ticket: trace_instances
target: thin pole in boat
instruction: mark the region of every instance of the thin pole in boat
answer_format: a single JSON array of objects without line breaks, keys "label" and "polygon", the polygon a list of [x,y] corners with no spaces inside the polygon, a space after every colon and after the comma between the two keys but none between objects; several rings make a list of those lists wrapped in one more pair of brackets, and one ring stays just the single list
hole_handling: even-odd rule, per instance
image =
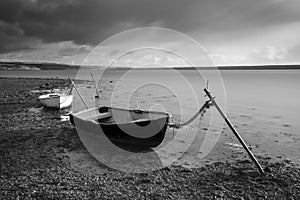
[{"label": "thin pole in boat", "polygon": [[91,75],[93,82],[96,92],[95,98],[99,98],[99,96],[100,96],[98,91],[97,88],[94,78],[92,72]]},{"label": "thin pole in boat", "polygon": [[252,160],[258,168],[261,174],[264,174],[264,171],[262,167],[259,163],[256,158],[248,147],[243,140],[232,124],[227,117],[223,112],[216,102],[214,97],[212,97],[210,92],[209,92],[207,88],[204,89],[204,90],[206,94],[210,99],[212,103],[216,108],[229,127],[232,131],[236,137],[242,145],[243,147],[246,151]]},{"label": "thin pole in boat", "polygon": [[69,79],[74,88],[81,99],[86,108],[87,110],[88,108],[88,107],[83,98],[80,94],[75,85],[75,84],[69,76]]},{"label": "thin pole in boat", "polygon": [[71,81],[71,85],[72,85],[69,91],[68,95],[71,95],[74,87]]}]

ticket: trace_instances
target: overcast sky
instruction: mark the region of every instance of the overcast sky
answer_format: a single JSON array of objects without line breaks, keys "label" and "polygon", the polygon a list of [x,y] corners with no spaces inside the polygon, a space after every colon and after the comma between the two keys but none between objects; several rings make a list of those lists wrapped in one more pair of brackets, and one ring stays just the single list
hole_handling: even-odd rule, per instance
[{"label": "overcast sky", "polygon": [[[109,37],[120,32],[134,28],[154,26],[172,29],[188,35],[203,45],[212,59],[217,65],[280,64],[300,63],[300,0],[295,0],[0,0],[0,60],[16,60],[58,62],[78,64],[98,44]],[[110,54],[118,51],[118,46],[109,48]]]}]

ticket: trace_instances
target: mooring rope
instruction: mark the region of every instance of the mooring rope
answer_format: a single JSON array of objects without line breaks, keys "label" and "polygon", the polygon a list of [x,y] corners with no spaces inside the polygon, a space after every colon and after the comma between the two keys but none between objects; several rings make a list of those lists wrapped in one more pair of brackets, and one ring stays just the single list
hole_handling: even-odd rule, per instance
[{"label": "mooring rope", "polygon": [[190,119],[185,122],[177,123],[170,123],[168,124],[169,126],[170,127],[174,129],[174,128],[178,129],[183,127],[189,124],[196,119],[199,115],[203,116],[206,111],[206,109],[209,109],[211,105],[212,105],[211,100],[207,100],[209,101],[206,101],[196,114],[190,118]]}]

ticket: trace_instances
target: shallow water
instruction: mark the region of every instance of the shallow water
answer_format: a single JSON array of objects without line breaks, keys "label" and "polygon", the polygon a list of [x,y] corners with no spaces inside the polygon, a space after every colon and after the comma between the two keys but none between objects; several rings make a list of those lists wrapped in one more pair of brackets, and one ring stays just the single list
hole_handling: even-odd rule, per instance
[{"label": "shallow water", "polygon": [[[217,101],[241,134],[256,154],[278,157],[290,157],[295,163],[300,163],[299,153],[300,149],[300,74],[300,70],[258,71],[239,71],[229,70],[218,73],[211,71],[200,72],[201,76],[192,70],[169,71],[165,70],[135,70],[131,71],[117,70],[107,71],[100,77],[101,71],[94,71],[84,70],[77,73],[71,70],[61,71],[10,71],[0,72],[0,76],[13,77],[66,78],[70,76],[76,80],[80,79],[87,81],[76,82],[78,90],[90,108],[95,105],[105,105],[119,107],[139,108],[147,110],[157,110],[171,113],[174,121],[185,121],[191,117],[207,99],[202,89],[206,86],[206,80],[209,79],[209,88],[216,97]],[[201,121],[197,121],[185,129],[175,132],[175,147],[166,150],[162,155],[168,158],[176,157],[175,148],[180,152],[185,151],[183,146],[191,146],[193,140],[189,140],[190,133],[194,131],[204,140],[201,147],[190,148],[190,153],[185,154],[187,158],[177,162],[181,162],[194,167],[200,159],[194,157],[204,150],[209,152],[208,160],[230,157],[234,152],[240,154],[239,146],[229,130],[223,128],[221,119],[215,109],[210,109]],[[74,90],[73,113],[86,108]],[[98,89],[100,93],[100,99],[94,99],[95,89],[90,75],[92,71],[97,82],[100,78]],[[211,144],[210,147],[203,147],[203,144]],[[167,132],[172,136],[172,129]],[[182,144],[183,148],[179,149]]]},{"label": "shallow water", "polygon": [[[256,118],[267,118],[273,120],[294,128],[295,133],[300,131],[300,126],[299,122],[300,116],[300,71],[296,70],[291,70],[285,71],[281,70],[279,71],[221,71],[220,76],[213,71],[209,84],[210,89],[217,98],[218,102],[229,115],[240,110],[239,114],[243,116],[243,110],[246,112],[250,111],[254,113]],[[119,106],[139,107],[145,109],[155,109],[155,105],[159,109],[163,109],[176,115],[183,115],[183,118],[187,118],[192,115],[197,108],[206,100],[203,90],[205,86],[205,80],[188,70],[183,70],[179,71],[180,75],[173,72],[152,70],[150,71],[137,71],[128,75],[121,71],[114,71],[103,75],[99,84],[98,88],[101,92],[99,102],[105,105],[111,104]],[[78,85],[79,90],[87,103],[92,105],[96,103],[94,97],[94,87],[92,82]],[[83,108],[80,102],[75,102],[76,107],[72,108],[76,111]],[[82,79],[91,80],[89,72],[85,72],[86,76],[78,76]],[[125,75],[123,76],[120,81],[120,75]],[[179,76],[184,75],[186,79]]]}]

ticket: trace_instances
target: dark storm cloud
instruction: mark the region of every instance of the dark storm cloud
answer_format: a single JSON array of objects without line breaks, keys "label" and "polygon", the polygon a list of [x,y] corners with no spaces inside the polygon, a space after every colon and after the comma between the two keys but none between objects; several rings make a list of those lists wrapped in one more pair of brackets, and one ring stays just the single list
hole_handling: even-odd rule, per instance
[{"label": "dark storm cloud", "polygon": [[[58,0],[0,0],[0,18],[6,26],[18,29],[21,33],[8,41],[12,42],[14,41],[18,42],[18,38],[26,39],[31,38],[41,39],[43,42],[74,41],[79,44],[96,44],[105,38],[115,33],[131,28],[148,25],[159,20],[174,22],[183,15],[185,11],[184,7],[189,7],[193,1],[189,1],[188,5],[185,1],[177,0],[168,1],[136,0],[69,0],[66,1]],[[0,50],[14,50],[14,48],[2,48],[7,45],[4,41],[0,41],[1,45]],[[1,30],[1,34],[5,37],[9,37],[9,33]]]},{"label": "dark storm cloud", "polygon": [[36,38],[27,37],[24,37],[24,31],[16,24],[11,24],[4,21],[0,20],[0,52],[12,51],[16,50],[29,49],[35,46],[40,43],[40,39]]},{"label": "dark storm cloud", "polygon": [[84,0],[0,0],[0,52],[31,48],[40,43],[53,43],[63,41],[74,41],[75,44],[84,44],[93,45],[97,44],[106,38],[118,32],[132,28],[145,26],[158,25],[184,32],[191,32],[195,31],[198,35],[210,37],[211,34],[226,32],[230,32],[230,37],[234,38],[239,36],[239,30],[251,29],[283,23],[287,23],[300,20],[299,4],[297,0],[287,0],[285,1],[275,0],[195,0]]}]

